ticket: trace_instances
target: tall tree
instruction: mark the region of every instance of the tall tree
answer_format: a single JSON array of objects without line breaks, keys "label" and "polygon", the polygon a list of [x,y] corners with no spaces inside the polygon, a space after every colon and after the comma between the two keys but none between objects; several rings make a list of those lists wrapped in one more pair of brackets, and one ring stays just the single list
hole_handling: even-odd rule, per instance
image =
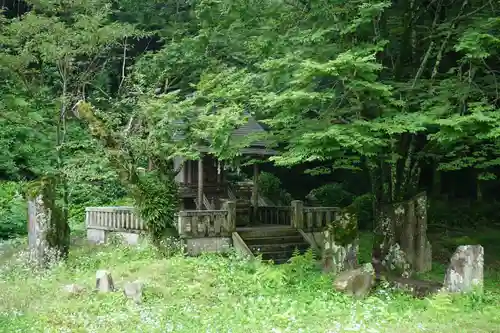
[{"label": "tall tree", "polygon": [[[419,192],[422,161],[434,157],[445,149],[457,150],[466,138],[472,135],[474,143],[496,144],[498,135],[498,120],[497,74],[492,68],[498,67],[498,10],[487,1],[457,1],[450,7],[442,1],[402,1],[393,3],[381,1],[306,1],[270,2],[256,1],[234,2],[230,5],[224,2],[202,1],[193,8],[199,28],[179,38],[179,45],[192,45],[193,58],[205,64],[195,88],[195,95],[186,95],[178,103],[192,102],[196,105],[209,105],[223,111],[210,116],[214,124],[237,123],[236,119],[244,117],[244,111],[250,111],[269,124],[274,141],[283,147],[283,153],[274,159],[279,165],[291,165],[313,161],[322,162],[331,168],[369,169],[377,212],[383,205],[404,200]],[[494,149],[487,154],[479,153],[474,162],[478,169],[495,162]],[[453,155],[435,162],[453,163]],[[224,140],[214,140],[222,149]],[[165,46],[163,54],[171,54]],[[179,62],[172,58],[173,66]],[[211,135],[219,136],[216,130]],[[376,227],[381,227],[381,218]]]},{"label": "tall tree", "polygon": [[[31,10],[21,16],[10,19],[3,19],[2,36],[0,42],[3,46],[0,56],[3,71],[8,72],[8,77],[15,85],[10,89],[25,88],[19,93],[13,93],[14,107],[6,108],[6,118],[15,118],[15,113],[22,109],[15,106],[29,106],[31,113],[27,114],[29,126],[33,126],[32,131],[41,130],[42,135],[53,138],[52,144],[44,142],[48,163],[34,175],[41,179],[39,188],[33,195],[43,201],[37,206],[47,210],[46,221],[40,221],[43,237],[47,237],[46,245],[57,249],[63,257],[67,254],[69,238],[68,215],[68,194],[67,177],[64,158],[67,141],[67,121],[74,102],[100,89],[94,85],[99,75],[105,72],[109,56],[118,47],[123,49],[123,66],[126,66],[126,39],[138,36],[138,32],[133,25],[113,22],[111,16],[111,3],[106,1],[81,1],[36,1],[28,2]],[[43,126],[35,126],[37,119]],[[56,207],[58,202],[62,202],[62,207]]]}]

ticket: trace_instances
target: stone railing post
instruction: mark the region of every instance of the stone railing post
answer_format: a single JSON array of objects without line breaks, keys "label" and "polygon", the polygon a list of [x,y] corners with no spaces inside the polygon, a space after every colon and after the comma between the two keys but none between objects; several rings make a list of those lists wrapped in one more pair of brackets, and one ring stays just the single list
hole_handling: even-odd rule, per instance
[{"label": "stone railing post", "polygon": [[292,227],[299,229],[303,229],[303,208],[304,206],[302,201],[298,200],[295,200],[291,202],[291,223]]},{"label": "stone railing post", "polygon": [[177,228],[180,238],[183,238],[184,234],[184,216],[183,211],[181,211],[177,213]]},{"label": "stone railing post", "polygon": [[228,211],[226,212],[228,212],[224,227],[228,232],[232,232],[236,230],[236,202],[234,201],[228,201],[224,203],[223,209]]}]

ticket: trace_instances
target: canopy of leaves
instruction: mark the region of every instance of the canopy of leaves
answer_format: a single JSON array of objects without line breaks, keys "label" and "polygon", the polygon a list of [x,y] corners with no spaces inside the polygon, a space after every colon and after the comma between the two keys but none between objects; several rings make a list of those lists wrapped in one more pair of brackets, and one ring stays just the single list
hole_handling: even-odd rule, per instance
[{"label": "canopy of leaves", "polygon": [[[267,141],[281,152],[273,161],[286,166],[310,162],[322,165],[316,172],[338,168],[369,169],[376,200],[398,200],[418,190],[422,164],[431,161],[444,170],[475,168],[481,180],[494,178],[499,161],[499,106],[498,79],[500,40],[499,7],[489,0],[428,1],[332,0],[224,1],[208,0],[130,1],[86,0],[72,1],[30,0],[18,14],[15,7],[8,8],[2,22],[0,74],[7,79],[0,86],[3,98],[0,102],[1,144],[7,148],[0,159],[0,172],[4,178],[38,175],[55,164],[54,150],[64,148],[65,165],[85,165],[93,170],[102,170],[103,152],[80,125],[72,119],[72,106],[80,100],[88,101],[108,129],[125,144],[120,148],[132,153],[126,161],[128,170],[147,165],[149,157],[170,161],[176,154],[192,158],[197,156],[196,145],[207,144],[219,158],[234,161],[238,159],[239,149],[256,139],[232,140],[231,131],[245,122],[249,113],[268,126]],[[56,132],[62,128],[65,139],[54,145]],[[98,162],[90,168],[89,161]]]}]

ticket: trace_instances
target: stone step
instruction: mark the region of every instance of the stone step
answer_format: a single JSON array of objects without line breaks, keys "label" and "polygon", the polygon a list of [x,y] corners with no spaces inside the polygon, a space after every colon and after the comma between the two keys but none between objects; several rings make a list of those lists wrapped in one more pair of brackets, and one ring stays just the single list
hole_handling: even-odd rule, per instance
[{"label": "stone step", "polygon": [[260,228],[251,227],[247,228],[241,228],[237,230],[240,235],[244,240],[247,239],[265,238],[272,237],[283,237],[294,236],[298,236],[301,234],[297,230],[289,226],[264,226]]},{"label": "stone step", "polygon": [[296,248],[300,251],[305,251],[311,246],[303,241],[299,243],[281,243],[261,244],[249,245],[247,242],[247,245],[252,252],[255,253],[281,252],[292,253]]},{"label": "stone step", "polygon": [[[268,260],[272,260],[276,263],[279,262],[284,263],[282,262],[287,262],[289,259],[293,257],[293,251],[277,251],[273,252],[266,252],[256,253],[256,255],[260,255],[262,256],[262,260],[266,261]],[[299,253],[303,253],[306,251],[304,250]]]},{"label": "stone step", "polygon": [[256,227],[238,228],[238,233],[255,256],[261,255],[264,261],[271,260],[277,264],[282,264],[287,262],[292,257],[295,250],[297,249],[300,253],[304,253],[310,246],[299,231],[291,226],[269,225],[265,225],[260,227]]},{"label": "stone step", "polygon": [[249,246],[260,245],[278,244],[293,243],[306,243],[302,235],[298,234],[297,235],[275,236],[268,237],[244,238],[245,243]]}]

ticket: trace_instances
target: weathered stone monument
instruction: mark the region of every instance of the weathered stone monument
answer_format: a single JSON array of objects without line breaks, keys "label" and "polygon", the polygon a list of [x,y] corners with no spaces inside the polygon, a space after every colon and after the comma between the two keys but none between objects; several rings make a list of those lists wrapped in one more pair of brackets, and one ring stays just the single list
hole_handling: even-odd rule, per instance
[{"label": "weathered stone monument", "polygon": [[395,272],[404,277],[408,277],[415,272],[428,272],[432,267],[432,252],[431,245],[427,237],[427,197],[425,191],[406,201],[383,206],[380,210],[377,222],[377,238],[374,245],[373,256],[373,262],[379,264],[389,271]]},{"label": "weathered stone monument", "polygon": [[97,291],[102,292],[111,292],[115,290],[114,283],[111,274],[106,270],[98,270],[96,273],[96,285],[95,287]]},{"label": "weathered stone monument", "polygon": [[454,293],[469,292],[476,290],[481,291],[483,286],[484,274],[484,248],[480,245],[460,245],[451,258],[450,263],[445,276],[443,290]]},{"label": "weathered stone monument", "polygon": [[70,231],[66,215],[56,204],[56,183],[55,178],[45,177],[32,186],[29,193],[28,208],[28,238],[30,259],[37,267],[45,267],[51,263],[66,257],[69,251],[70,235]]},{"label": "weathered stone monument", "polygon": [[334,289],[340,292],[342,292],[348,295],[361,298],[367,296],[371,290],[374,285],[375,281],[375,276],[374,271],[372,265],[368,263],[360,267],[354,269],[350,269],[342,272],[337,276],[333,283]]},{"label": "weathered stone monument", "polygon": [[356,214],[348,209],[340,211],[333,222],[328,224],[326,229],[323,233],[323,252],[322,256],[323,264],[323,271],[336,274],[345,270],[357,268],[358,261],[357,255],[359,246],[358,243],[358,227]]},{"label": "weathered stone monument", "polygon": [[132,300],[137,304],[140,304],[142,301],[142,294],[143,284],[139,281],[135,280],[137,281],[131,282],[129,282],[125,284],[123,289],[124,295],[128,298]]}]

